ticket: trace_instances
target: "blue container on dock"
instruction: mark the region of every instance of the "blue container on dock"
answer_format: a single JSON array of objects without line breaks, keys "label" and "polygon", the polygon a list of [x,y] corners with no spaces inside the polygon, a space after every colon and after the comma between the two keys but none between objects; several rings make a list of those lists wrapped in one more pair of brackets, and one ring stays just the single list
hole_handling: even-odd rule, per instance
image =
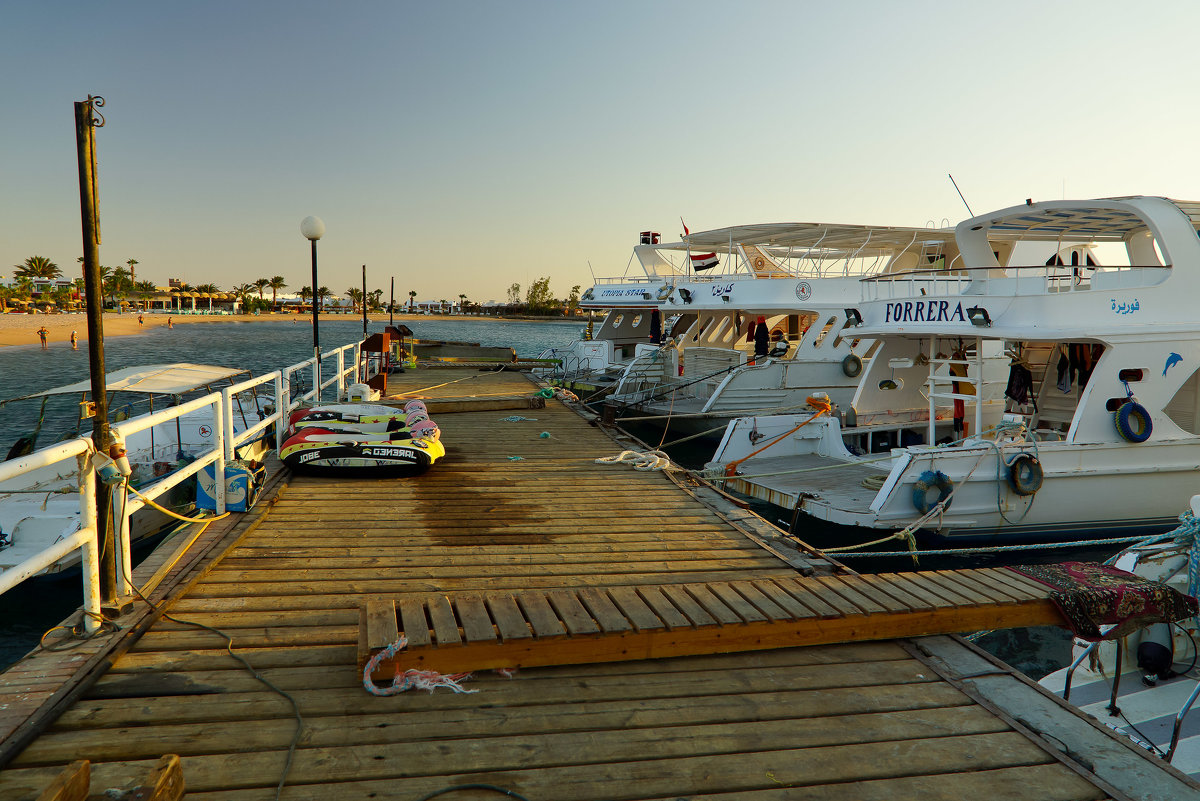
[{"label": "blue container on dock", "polygon": [[[255,505],[265,479],[265,467],[253,469],[241,463],[226,463],[225,468],[225,497],[226,511],[235,512],[246,512]],[[216,511],[215,490],[215,464],[208,464],[197,475],[197,488],[196,507],[203,510]]]}]

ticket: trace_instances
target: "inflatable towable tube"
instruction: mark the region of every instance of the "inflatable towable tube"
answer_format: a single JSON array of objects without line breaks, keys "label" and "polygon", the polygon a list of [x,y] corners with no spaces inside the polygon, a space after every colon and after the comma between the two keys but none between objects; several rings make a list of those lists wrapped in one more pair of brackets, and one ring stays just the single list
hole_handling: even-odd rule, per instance
[{"label": "inflatable towable tube", "polygon": [[390,475],[418,475],[425,472],[438,459],[445,455],[445,447],[436,439],[412,436],[405,432],[388,433],[337,431],[309,426],[297,432],[284,443],[279,455],[282,462],[296,472],[357,475],[363,475],[376,473]]},{"label": "inflatable towable tube", "polygon": [[423,403],[416,401],[406,404],[403,410],[387,406],[368,404],[340,404],[312,407],[296,410],[289,417],[289,433],[296,433],[306,428],[317,427],[340,431],[379,433],[408,432],[435,439],[440,437],[438,426],[430,419]]}]

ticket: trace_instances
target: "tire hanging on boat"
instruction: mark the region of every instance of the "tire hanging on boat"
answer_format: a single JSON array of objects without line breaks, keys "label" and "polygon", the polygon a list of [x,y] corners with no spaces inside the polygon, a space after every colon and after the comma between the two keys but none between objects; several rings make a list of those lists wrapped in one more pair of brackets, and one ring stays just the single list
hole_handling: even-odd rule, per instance
[{"label": "tire hanging on boat", "polygon": [[[928,470],[923,472],[913,486],[912,502],[915,508],[923,515],[928,513],[933,507],[949,498],[954,489],[953,481],[941,471]],[[929,499],[929,491],[935,488],[939,491],[937,499],[931,503]],[[944,508],[949,508],[951,502],[947,502]]]},{"label": "tire hanging on boat", "polygon": [[861,374],[863,365],[861,358],[853,353],[849,353],[842,361],[842,369],[845,376],[852,378],[859,376]]},{"label": "tire hanging on boat", "polygon": [[1147,410],[1135,401],[1129,400],[1122,404],[1114,414],[1114,424],[1121,437],[1127,441],[1134,443],[1140,443],[1146,441],[1152,433],[1152,420]]},{"label": "tire hanging on boat", "polygon": [[1008,464],[1008,481],[1014,493],[1021,496],[1032,496],[1041,488],[1044,476],[1040,461],[1031,454],[1022,452],[1016,455]]}]

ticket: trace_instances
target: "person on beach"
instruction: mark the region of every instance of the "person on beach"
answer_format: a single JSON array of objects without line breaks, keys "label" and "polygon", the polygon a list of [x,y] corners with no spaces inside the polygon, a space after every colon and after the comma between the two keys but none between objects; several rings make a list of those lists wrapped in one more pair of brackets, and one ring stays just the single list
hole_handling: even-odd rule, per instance
[{"label": "person on beach", "polygon": [[77,350],[78,336],[76,331],[72,329],[70,336],[70,340],[71,346],[73,350]]},{"label": "person on beach", "polygon": [[139,325],[145,324],[144,323],[144,318],[142,314],[139,314],[138,319],[138,321]]},{"label": "person on beach", "polygon": [[48,349],[48,330],[43,326],[37,330],[37,334],[39,335],[42,349]]},{"label": "person on beach", "polygon": [[173,328],[173,319],[172,317],[168,317],[168,321],[167,326],[169,329]]}]

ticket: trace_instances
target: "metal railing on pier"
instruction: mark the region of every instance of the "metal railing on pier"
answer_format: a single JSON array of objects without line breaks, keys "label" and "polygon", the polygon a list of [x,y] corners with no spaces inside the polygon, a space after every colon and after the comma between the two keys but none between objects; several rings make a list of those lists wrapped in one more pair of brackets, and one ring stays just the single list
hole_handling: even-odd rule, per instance
[{"label": "metal railing on pier", "polygon": [[[193,454],[193,460],[132,495],[122,491],[124,484],[113,485],[113,529],[116,534],[117,595],[128,595],[133,591],[128,579],[132,574],[130,520],[136,512],[212,464],[215,477],[224,477],[226,463],[234,461],[236,448],[263,436],[274,425],[276,447],[282,444],[289,413],[305,402],[320,402],[323,390],[336,386],[338,399],[345,394],[348,376],[353,376],[358,368],[361,341],[322,354],[323,365],[336,360],[335,371],[317,371],[314,358],[243,382],[166,409],[111,424],[114,435],[123,440],[136,433],[204,409],[211,409],[213,442],[210,448]],[[71,472],[76,474],[79,522],[78,529],[0,573],[0,595],[81,550],[84,628],[89,635],[98,629],[101,623],[99,553],[96,496],[97,477],[96,450],[90,437],[80,436],[36,451],[21,458],[0,462],[0,486],[34,471],[76,460]],[[235,434],[234,423],[238,396],[245,392],[256,392],[264,384],[272,385],[274,404],[271,413],[260,413],[261,419]],[[292,399],[291,394],[292,377],[309,372],[311,389]],[[225,482],[219,478],[214,483],[215,514],[225,514]]]}]

